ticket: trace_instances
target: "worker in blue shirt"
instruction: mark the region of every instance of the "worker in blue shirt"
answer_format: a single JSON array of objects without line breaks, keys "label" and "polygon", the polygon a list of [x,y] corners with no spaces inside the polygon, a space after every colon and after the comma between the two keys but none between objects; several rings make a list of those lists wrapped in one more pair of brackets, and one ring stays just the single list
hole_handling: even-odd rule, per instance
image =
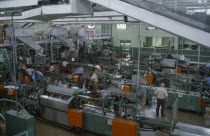
[{"label": "worker in blue shirt", "polygon": [[210,85],[210,76],[205,79],[205,80],[208,85]]},{"label": "worker in blue shirt", "polygon": [[61,81],[55,80],[55,86],[60,87],[62,87],[63,86]]},{"label": "worker in blue shirt", "polygon": [[75,73],[74,74],[82,75],[83,73],[83,67],[80,65],[78,65],[78,66]]},{"label": "worker in blue shirt", "polygon": [[36,72],[33,72],[32,79],[34,82],[38,82],[42,79],[43,75],[42,72],[38,71],[34,71]]}]

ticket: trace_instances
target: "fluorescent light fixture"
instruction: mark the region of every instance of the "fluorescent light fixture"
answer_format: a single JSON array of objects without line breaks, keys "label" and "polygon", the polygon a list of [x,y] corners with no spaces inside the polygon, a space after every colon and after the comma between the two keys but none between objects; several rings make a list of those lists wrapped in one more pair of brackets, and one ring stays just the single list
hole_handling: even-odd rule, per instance
[{"label": "fluorescent light fixture", "polygon": [[149,30],[156,30],[158,28],[151,26],[146,26],[146,29]]},{"label": "fluorescent light fixture", "polygon": [[117,29],[124,30],[127,28],[127,24],[117,24]]},{"label": "fluorescent light fixture", "polygon": [[203,1],[199,0],[198,3],[203,3],[201,2]]},{"label": "fluorescent light fixture", "polygon": [[86,26],[90,29],[94,29],[95,27],[95,25],[93,23],[92,25],[88,25]]},{"label": "fluorescent light fixture", "polygon": [[210,9],[207,9],[206,13],[208,14],[206,15],[210,15]]}]

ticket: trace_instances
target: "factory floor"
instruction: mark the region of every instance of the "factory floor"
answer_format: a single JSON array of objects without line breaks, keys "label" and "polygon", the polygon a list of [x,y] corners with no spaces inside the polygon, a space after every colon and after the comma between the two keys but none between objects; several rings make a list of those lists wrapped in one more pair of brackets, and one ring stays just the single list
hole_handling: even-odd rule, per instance
[{"label": "factory floor", "polygon": [[[95,134],[87,131],[83,134],[77,130],[74,129],[70,130],[60,127],[56,125],[40,121],[37,121],[37,136],[100,136],[97,134]],[[204,127],[210,128],[206,123],[205,125],[204,115],[199,115],[199,114],[187,111],[178,111],[178,122],[194,125]],[[169,122],[171,118],[171,114],[172,110],[170,108],[166,108],[165,112],[166,114],[166,116],[162,118],[161,116],[157,117],[156,118],[155,111],[155,106],[150,106],[152,107],[145,107],[143,110],[142,114],[144,114],[146,118],[147,117],[158,120],[159,121]],[[160,131],[152,132],[148,132],[142,131],[140,132],[141,136],[168,136],[168,134]]]}]

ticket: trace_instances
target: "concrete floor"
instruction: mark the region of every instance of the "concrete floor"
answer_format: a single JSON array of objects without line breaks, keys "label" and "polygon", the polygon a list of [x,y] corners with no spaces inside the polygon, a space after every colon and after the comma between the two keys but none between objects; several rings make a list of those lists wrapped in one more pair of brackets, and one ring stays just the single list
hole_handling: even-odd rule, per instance
[{"label": "concrete floor", "polygon": [[[37,136],[82,136],[80,135],[87,136],[98,136],[100,135],[89,132],[85,131],[85,133],[83,134],[77,130],[74,129],[70,130],[64,128],[48,123],[43,122],[41,121],[37,121]],[[178,111],[178,120],[179,122],[188,124],[200,126],[210,128],[209,126],[205,124],[204,116],[194,113],[186,111]],[[169,122],[171,118],[171,109],[167,109],[165,110],[166,116],[163,118],[159,116],[160,117],[156,117],[155,114],[155,106],[151,106],[153,107],[146,107],[144,108],[142,113],[147,117],[158,120],[159,121]],[[146,132],[144,131],[139,133],[143,136],[168,136],[168,134],[163,132],[158,131],[154,132]]]}]

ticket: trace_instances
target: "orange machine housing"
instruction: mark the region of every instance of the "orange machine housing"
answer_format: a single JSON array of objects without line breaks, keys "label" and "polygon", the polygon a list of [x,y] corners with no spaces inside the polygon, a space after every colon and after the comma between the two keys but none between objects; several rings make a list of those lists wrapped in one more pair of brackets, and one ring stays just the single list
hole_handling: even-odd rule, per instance
[{"label": "orange machine housing", "polygon": [[137,132],[137,129],[138,123],[137,123],[133,121],[128,120],[126,119],[116,118],[112,120],[112,136],[136,136]]},{"label": "orange machine housing", "polygon": [[7,95],[12,96],[16,95],[15,94],[15,89],[11,88],[10,88],[7,93]]},{"label": "orange machine housing", "polygon": [[131,91],[131,87],[129,86],[123,85],[122,90],[122,91],[129,92]]},{"label": "orange machine housing", "polygon": [[83,112],[79,110],[70,109],[69,111],[68,109],[68,124],[73,125],[71,126],[82,127],[83,125]]},{"label": "orange machine housing", "polygon": [[77,83],[79,82],[79,76],[74,76],[74,82]]},{"label": "orange machine housing", "polygon": [[148,84],[152,84],[153,82],[154,77],[153,74],[147,74],[146,76],[146,80]]},{"label": "orange machine housing", "polygon": [[198,106],[202,105],[202,99],[200,98],[199,97],[197,101],[198,105]]},{"label": "orange machine housing", "polygon": [[177,67],[176,72],[178,73],[176,74],[181,74],[181,67]]},{"label": "orange machine housing", "polygon": [[4,86],[2,85],[0,85],[0,91],[3,91],[4,90]]},{"label": "orange machine housing", "polygon": [[123,57],[125,57],[129,54],[125,53],[122,53],[121,56]]}]

